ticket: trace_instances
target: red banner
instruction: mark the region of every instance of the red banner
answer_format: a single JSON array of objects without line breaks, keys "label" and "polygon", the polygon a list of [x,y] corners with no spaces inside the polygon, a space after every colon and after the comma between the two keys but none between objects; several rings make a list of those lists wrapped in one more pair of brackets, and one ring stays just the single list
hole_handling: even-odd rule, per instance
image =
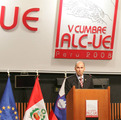
[{"label": "red banner", "polygon": [[104,59],[107,60],[105,59],[109,60],[112,59],[112,53],[114,52],[110,51],[96,50],[74,50],[60,49],[56,49],[55,52],[55,58],[60,58],[75,59],[81,59],[79,58],[84,59]]}]

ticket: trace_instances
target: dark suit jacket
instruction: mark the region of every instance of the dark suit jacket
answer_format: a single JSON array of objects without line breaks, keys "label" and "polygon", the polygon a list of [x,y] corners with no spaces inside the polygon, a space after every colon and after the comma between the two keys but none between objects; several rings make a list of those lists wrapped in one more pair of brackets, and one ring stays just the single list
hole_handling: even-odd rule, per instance
[{"label": "dark suit jacket", "polygon": [[[65,84],[65,95],[67,95],[69,91],[70,91],[73,86],[75,86],[75,88],[79,88],[82,89],[78,79],[76,75],[77,74],[73,75],[67,78]],[[93,88],[93,84],[92,77],[91,75],[84,75],[84,78],[83,89],[87,89],[85,88],[89,89],[87,88]]]}]

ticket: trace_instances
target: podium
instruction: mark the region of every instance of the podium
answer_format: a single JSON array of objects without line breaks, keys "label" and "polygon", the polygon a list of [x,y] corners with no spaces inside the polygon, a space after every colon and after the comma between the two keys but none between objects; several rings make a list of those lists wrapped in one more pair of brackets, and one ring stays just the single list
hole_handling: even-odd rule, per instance
[{"label": "podium", "polygon": [[75,89],[75,87],[74,85],[72,89],[71,89],[66,97],[67,109],[67,120],[86,120],[86,100],[98,100],[98,120],[111,120],[111,116],[110,103],[110,87],[109,87],[106,89]]}]

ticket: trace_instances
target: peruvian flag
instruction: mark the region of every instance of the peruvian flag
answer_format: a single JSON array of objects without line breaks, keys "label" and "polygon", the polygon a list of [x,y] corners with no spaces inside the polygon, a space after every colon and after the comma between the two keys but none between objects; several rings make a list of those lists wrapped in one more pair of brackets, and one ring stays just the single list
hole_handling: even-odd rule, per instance
[{"label": "peruvian flag", "polygon": [[40,86],[39,82],[39,78],[37,77],[34,85],[30,99],[28,103],[27,108],[25,112],[24,119],[22,120],[48,120],[48,117],[46,109],[44,102],[43,97]]}]

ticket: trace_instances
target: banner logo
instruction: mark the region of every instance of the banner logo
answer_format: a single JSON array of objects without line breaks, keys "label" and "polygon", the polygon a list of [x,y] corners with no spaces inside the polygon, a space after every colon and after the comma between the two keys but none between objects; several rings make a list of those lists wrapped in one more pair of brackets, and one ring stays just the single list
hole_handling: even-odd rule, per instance
[{"label": "banner logo", "polygon": [[60,0],[59,12],[58,21],[55,51],[55,58],[76,59],[103,59],[108,60],[112,59],[114,42],[115,30],[117,14],[118,4],[118,0],[113,0],[113,2],[110,0],[105,1],[105,0],[100,1],[100,0],[72,0]]}]

